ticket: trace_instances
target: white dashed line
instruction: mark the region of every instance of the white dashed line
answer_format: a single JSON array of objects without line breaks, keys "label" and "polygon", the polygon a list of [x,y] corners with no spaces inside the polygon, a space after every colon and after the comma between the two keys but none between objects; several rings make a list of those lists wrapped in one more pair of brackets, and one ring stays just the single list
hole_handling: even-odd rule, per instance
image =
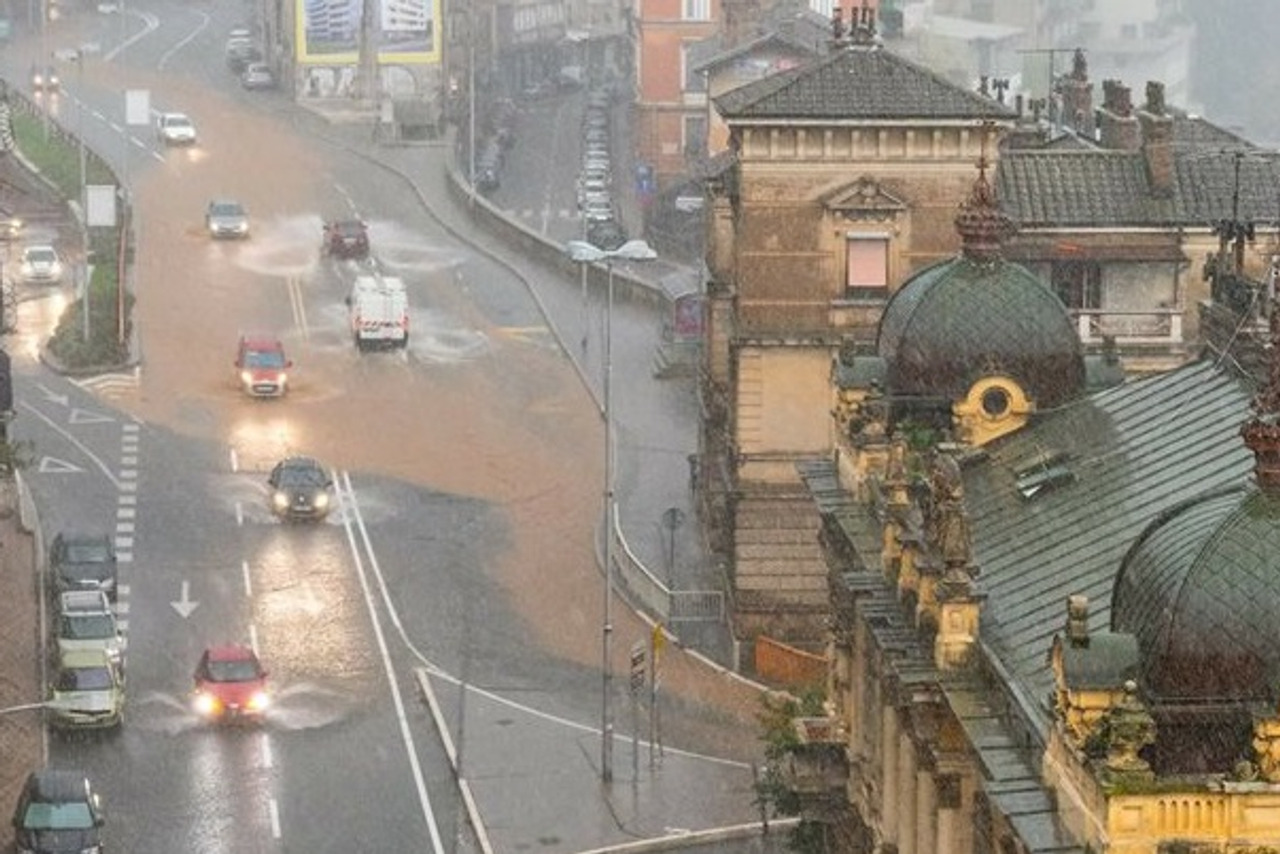
[{"label": "white dashed line", "polygon": [[251,597],[252,595],[251,575],[249,565],[247,561],[242,561],[242,573],[245,593],[246,597]]},{"label": "white dashed line", "polygon": [[269,738],[266,733],[262,733],[262,746],[263,764],[265,768],[269,769],[273,767],[273,757]]},{"label": "white dashed line", "polygon": [[251,649],[253,650],[255,655],[259,655],[259,650],[257,633],[255,624],[250,624],[249,628],[250,644]]},{"label": "white dashed line", "polygon": [[236,522],[237,526],[243,526],[244,522],[244,517],[242,504],[237,500],[234,506]]},{"label": "white dashed line", "polygon": [[277,839],[281,839],[281,832],[277,801],[273,796],[268,803],[273,838]]},{"label": "white dashed line", "polygon": [[130,536],[117,536],[115,539],[115,546],[117,550],[132,549],[134,538]]},{"label": "white dashed line", "polygon": [[131,535],[135,533],[135,524],[132,522],[118,522],[116,526],[116,534],[126,534]]},{"label": "white dashed line", "polygon": [[120,495],[118,498],[118,504],[122,507],[136,507],[137,498],[136,495]]},{"label": "white dashed line", "polygon": [[235,448],[229,449],[230,466],[233,473],[239,471],[239,465],[238,456]]},{"label": "white dashed line", "polygon": [[119,507],[117,510],[117,516],[118,520],[132,520],[136,518],[136,507]]}]

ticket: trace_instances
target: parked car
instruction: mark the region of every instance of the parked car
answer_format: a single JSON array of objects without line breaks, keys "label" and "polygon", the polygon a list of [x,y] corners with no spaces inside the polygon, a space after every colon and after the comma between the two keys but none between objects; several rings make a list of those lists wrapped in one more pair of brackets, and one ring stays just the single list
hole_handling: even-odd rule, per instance
[{"label": "parked car", "polygon": [[24,282],[30,284],[52,284],[60,281],[63,274],[63,265],[54,247],[48,244],[34,244],[23,247],[19,263],[19,278]]},{"label": "parked car", "polygon": [[586,234],[587,241],[598,248],[607,251],[612,251],[618,249],[627,241],[628,237],[626,230],[620,223],[613,219],[589,222]]},{"label": "parked car", "polygon": [[245,66],[240,78],[242,87],[247,90],[259,90],[276,88],[276,81],[270,66],[261,62],[251,62]]},{"label": "parked car", "polygon": [[186,145],[193,145],[198,141],[195,127],[189,116],[180,112],[161,113],[157,120],[157,138],[167,146]]},{"label": "parked car", "polygon": [[206,227],[211,236],[216,239],[232,238],[248,238],[250,229],[247,212],[240,203],[232,200],[222,199],[210,201],[207,207],[205,217]]},{"label": "parked car", "polygon": [[30,852],[53,852],[57,854],[79,854],[101,850],[102,841],[101,832],[105,819],[100,799],[86,775],[79,771],[47,768],[29,773],[18,799],[12,821],[17,851]]},{"label": "parked car", "polygon": [[228,38],[225,49],[226,62],[229,69],[236,74],[242,73],[249,64],[260,61],[263,55],[249,37],[238,35]]},{"label": "parked car", "polygon": [[49,708],[51,725],[61,729],[106,729],[118,727],[122,723],[125,700],[123,673],[102,649],[82,649],[67,652],[60,657],[53,678]]},{"label": "parked car", "polygon": [[71,531],[62,531],[54,537],[49,550],[49,561],[52,573],[54,591],[58,594],[71,590],[102,591],[114,603],[117,595],[117,560],[113,541],[108,534]]},{"label": "parked car", "polygon": [[245,393],[253,397],[280,397],[285,395],[288,385],[288,372],[293,362],[287,358],[282,342],[276,337],[264,335],[243,335],[239,338],[235,363],[237,380]]},{"label": "parked car", "polygon": [[280,461],[273,469],[268,479],[271,511],[278,517],[286,521],[305,520],[321,520],[329,513],[331,503],[332,480],[326,468],[313,458],[304,456],[293,456]]},{"label": "parked car", "polygon": [[118,667],[123,667],[124,638],[115,614],[106,594],[100,590],[74,590],[61,593],[55,625],[55,637],[58,656],[62,657],[71,652],[86,650],[100,650]]},{"label": "parked car", "polygon": [[370,250],[367,224],[358,219],[341,219],[343,220],[326,221],[323,226],[323,249],[329,256],[347,259],[351,258],[360,259],[367,257]]},{"label": "parked car", "polygon": [[252,649],[245,645],[231,644],[209,647],[203,653],[194,672],[193,705],[198,714],[207,719],[219,722],[252,721],[262,718],[271,703],[267,687],[267,672]]}]

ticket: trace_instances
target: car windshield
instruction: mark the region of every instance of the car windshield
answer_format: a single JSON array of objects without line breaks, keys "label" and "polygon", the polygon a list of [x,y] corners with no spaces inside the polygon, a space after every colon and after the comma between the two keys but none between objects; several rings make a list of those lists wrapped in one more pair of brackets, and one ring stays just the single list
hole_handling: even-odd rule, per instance
[{"label": "car windshield", "polygon": [[29,804],[22,821],[23,828],[29,830],[60,830],[87,829],[93,826],[93,817],[88,804],[84,802],[66,803],[51,803],[38,802]]},{"label": "car windshield", "polygon": [[340,236],[347,237],[357,237],[363,234],[364,228],[362,223],[350,221],[345,221],[334,224],[334,229]]},{"label": "car windshield", "polygon": [[183,129],[191,127],[191,122],[186,116],[172,115],[165,120],[166,125],[170,128],[178,128]]},{"label": "car windshield", "polygon": [[79,564],[98,563],[108,563],[111,558],[110,550],[102,543],[68,543],[65,548],[64,558],[66,562]]},{"label": "car windshield", "polygon": [[244,213],[242,208],[238,203],[230,202],[224,202],[211,205],[210,211],[212,215],[224,217],[241,217]]},{"label": "car windshield", "polygon": [[60,636],[65,639],[76,640],[97,640],[115,637],[115,626],[113,618],[106,614],[62,616],[60,622]]},{"label": "car windshield", "polygon": [[209,680],[215,682],[239,682],[252,681],[260,678],[260,672],[256,662],[250,659],[236,659],[232,660],[212,660],[208,662],[207,668]]},{"label": "car windshield", "polygon": [[283,353],[279,351],[263,350],[247,350],[243,361],[247,368],[263,368],[267,369],[278,368],[283,368],[285,364]]},{"label": "car windshield", "polygon": [[277,470],[275,480],[276,485],[282,487],[320,487],[325,484],[326,476],[323,470],[317,466],[302,464],[282,466]]},{"label": "car windshield", "polygon": [[51,248],[37,248],[26,250],[25,255],[26,260],[33,263],[50,263],[56,259],[56,253]]},{"label": "car windshield", "polygon": [[91,668],[74,668],[62,670],[58,676],[56,689],[63,692],[106,690],[113,686],[113,680],[110,670],[106,667],[93,667]]}]

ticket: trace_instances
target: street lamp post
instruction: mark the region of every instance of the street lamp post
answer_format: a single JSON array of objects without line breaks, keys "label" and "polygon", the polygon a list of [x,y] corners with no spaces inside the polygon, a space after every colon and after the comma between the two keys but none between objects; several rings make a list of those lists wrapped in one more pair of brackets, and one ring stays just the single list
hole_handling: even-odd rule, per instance
[{"label": "street lamp post", "polygon": [[607,784],[613,780],[613,732],[612,685],[613,677],[612,654],[612,603],[614,583],[613,550],[613,527],[615,515],[614,460],[611,409],[612,397],[612,319],[614,299],[614,275],[613,262],[618,259],[637,261],[654,260],[658,255],[644,240],[632,240],[613,250],[603,250],[588,242],[575,240],[566,243],[566,251],[573,260],[583,264],[602,262],[606,265],[607,283],[602,386],[605,429],[604,514],[604,548],[605,580],[603,602],[602,643],[602,713],[601,780]]}]

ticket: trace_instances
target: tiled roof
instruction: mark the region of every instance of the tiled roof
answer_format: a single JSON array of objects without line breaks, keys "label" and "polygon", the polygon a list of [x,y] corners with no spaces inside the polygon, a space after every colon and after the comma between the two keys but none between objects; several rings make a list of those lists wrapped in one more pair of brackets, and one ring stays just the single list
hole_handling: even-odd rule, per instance
[{"label": "tiled roof", "polygon": [[774,75],[729,91],[715,99],[716,107],[726,120],[745,119],[807,120],[818,119],[843,120],[1008,120],[1016,115],[1012,109],[952,83],[941,76],[881,47],[860,45],[844,47],[799,68]]},{"label": "tiled roof", "polygon": [[[1233,376],[1203,361],[1156,377],[1134,381],[1042,415],[1027,428],[983,447],[981,458],[965,466],[966,507],[970,515],[975,562],[980,568],[979,589],[987,595],[981,618],[982,639],[1028,696],[1044,703],[1053,685],[1046,659],[1053,636],[1065,629],[1067,596],[1080,593],[1090,598],[1089,629],[1096,632],[1109,628],[1113,585],[1125,553],[1154,516],[1180,501],[1220,487],[1249,481],[1253,459],[1239,437],[1239,428],[1249,414],[1249,391]],[[1074,476],[1028,499],[1017,488],[1018,469],[1060,453]]]},{"label": "tiled roof", "polygon": [[1206,226],[1233,215],[1233,196],[1236,187],[1235,160],[1240,159],[1238,216],[1243,220],[1269,224],[1280,218],[1276,193],[1280,185],[1280,156],[1261,149],[1202,119],[1179,116],[1173,122],[1173,149],[1174,167],[1172,192],[1161,197],[1152,190],[1144,152],[1059,145],[1036,149],[1012,149],[1001,155],[995,180],[1002,210],[1023,227]]}]

